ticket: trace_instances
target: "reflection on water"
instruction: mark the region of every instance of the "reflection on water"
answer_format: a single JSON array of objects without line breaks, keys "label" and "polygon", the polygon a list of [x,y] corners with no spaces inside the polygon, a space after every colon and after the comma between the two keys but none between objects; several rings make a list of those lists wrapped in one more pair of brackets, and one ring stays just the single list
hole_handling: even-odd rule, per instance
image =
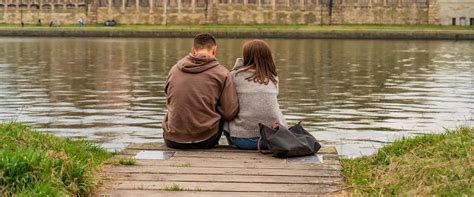
[{"label": "reflection on water", "polygon": [[[374,149],[403,136],[431,132],[444,132],[444,127],[452,128],[458,125],[473,125],[474,118],[474,42],[431,41],[327,40],[267,40],[274,51],[280,77],[280,100],[284,114],[291,124],[299,120],[316,136],[326,144],[336,145],[342,155],[371,154]],[[189,52],[192,43],[192,39],[165,39],[45,38],[0,38],[0,121],[16,120],[30,123],[36,127],[59,135],[90,139],[110,149],[121,148],[130,142],[162,142],[161,121],[165,112],[164,82],[169,69],[176,61]],[[218,60],[230,68],[236,57],[241,56],[241,46],[244,40],[234,39],[219,39]]]}]

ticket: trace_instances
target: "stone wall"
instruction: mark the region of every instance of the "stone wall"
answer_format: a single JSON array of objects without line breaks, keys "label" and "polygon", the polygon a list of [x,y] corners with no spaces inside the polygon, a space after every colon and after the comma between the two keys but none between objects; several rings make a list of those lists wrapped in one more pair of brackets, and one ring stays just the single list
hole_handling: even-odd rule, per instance
[{"label": "stone wall", "polygon": [[[456,25],[474,25],[474,11],[474,0],[438,0],[438,20],[439,24],[446,25],[453,25],[453,18],[455,18]],[[464,24],[462,22],[464,16]]]},{"label": "stone wall", "polygon": [[342,23],[347,24],[347,23],[352,24],[429,24],[429,3],[425,0],[361,0],[357,1],[351,0],[343,0],[341,7],[342,19]]},{"label": "stone wall", "polygon": [[459,17],[466,17],[465,22],[469,24],[469,19],[474,17],[474,1],[470,0],[0,0],[0,23],[19,23],[23,21],[30,24],[36,24],[40,19],[44,24],[53,21],[58,21],[63,24],[77,24],[80,17],[86,19],[86,23],[101,23],[107,20],[115,20],[121,24],[322,24],[440,24],[449,25],[453,17],[457,17],[459,22]]},{"label": "stone wall", "polygon": [[[204,24],[208,23],[213,24],[319,24],[321,21],[321,8],[313,4],[304,5],[304,4],[291,5],[285,4],[263,4],[262,2],[248,3],[248,0],[241,3],[209,3],[207,7],[203,4],[192,6],[194,0],[191,5],[183,4],[179,4],[176,6],[166,4],[162,5],[151,5],[147,9],[139,6],[129,7],[124,6],[118,7],[112,6],[98,8],[98,21],[112,20],[113,19],[120,23],[135,24]],[[327,9],[323,9],[323,22],[329,23]]]},{"label": "stone wall", "polygon": [[52,21],[60,22],[62,24],[78,23],[79,18],[86,17],[88,10],[87,4],[83,1],[74,0],[62,1],[61,2],[50,0],[43,1],[37,0],[25,1],[27,0],[0,0],[0,23],[14,23],[19,24],[22,20],[26,23],[32,23],[36,24],[40,22],[43,24],[47,24]]}]

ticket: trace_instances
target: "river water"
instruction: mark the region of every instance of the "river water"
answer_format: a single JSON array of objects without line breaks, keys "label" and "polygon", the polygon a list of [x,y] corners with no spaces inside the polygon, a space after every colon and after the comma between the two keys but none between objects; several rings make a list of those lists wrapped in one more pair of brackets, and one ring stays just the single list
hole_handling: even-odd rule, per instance
[{"label": "river water", "polygon": [[[371,154],[379,147],[401,137],[425,133],[438,133],[460,125],[474,125],[474,41],[423,41],[343,40],[269,40],[269,43],[273,50],[280,77],[280,104],[285,116],[291,124],[301,120],[307,129],[326,145],[335,145],[341,155],[354,156]],[[161,122],[166,109],[163,90],[167,72],[174,63],[190,52],[192,39],[69,38],[0,38],[0,122],[14,121],[25,122],[41,130],[64,136],[89,139],[111,150],[122,148],[131,142],[162,142]],[[241,56],[242,39],[218,39],[218,60],[229,69],[237,57]]]}]

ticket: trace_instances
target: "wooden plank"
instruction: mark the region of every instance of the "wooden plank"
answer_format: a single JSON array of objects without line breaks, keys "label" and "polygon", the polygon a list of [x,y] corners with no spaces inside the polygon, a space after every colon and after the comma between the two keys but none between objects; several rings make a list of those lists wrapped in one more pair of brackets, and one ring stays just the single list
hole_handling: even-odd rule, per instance
[{"label": "wooden plank", "polygon": [[[281,163],[289,163],[286,159],[282,159],[270,157],[254,156],[236,158],[228,157],[208,157],[196,155],[197,156],[186,156],[182,157],[178,156],[170,158],[169,160],[178,161],[206,161],[220,163],[220,162],[227,163],[237,162],[250,163],[259,163],[271,165]],[[340,165],[340,162],[337,160],[325,160],[323,155],[323,163],[321,164],[311,164],[314,165]],[[118,155],[115,157],[122,157],[129,158],[134,156],[137,154],[133,154],[131,155]],[[165,160],[154,160],[157,161],[167,161]],[[303,164],[301,163],[291,163],[292,164]]]},{"label": "wooden plank", "polygon": [[303,177],[281,176],[266,176],[244,175],[231,175],[233,176],[226,175],[186,174],[174,174],[171,176],[168,174],[147,174],[125,173],[109,173],[103,180],[130,181],[156,181],[179,182],[210,182],[233,183],[271,183],[278,184],[276,183],[297,184],[307,184],[330,185],[341,185],[345,180],[341,177]]},{"label": "wooden plank", "polygon": [[[154,150],[175,151],[183,151],[183,150],[167,148],[165,144],[161,143],[150,143],[138,144],[134,143],[129,145],[126,149],[135,150],[133,149],[142,150]],[[204,149],[190,150],[186,150],[184,151],[193,152],[203,151],[210,152],[240,152],[245,153],[250,152],[248,153],[256,152],[256,150],[241,150],[236,148],[232,146],[216,146],[216,148],[202,150]],[[337,150],[332,146],[322,146],[318,153],[319,154],[337,154]]]},{"label": "wooden plank", "polygon": [[[284,159],[275,158],[268,155],[263,155],[255,151],[238,150],[230,146],[220,146],[216,148],[207,150],[179,150],[167,148],[164,144],[156,143],[132,144],[117,157],[130,157],[142,150],[174,151],[176,155],[168,160],[138,160],[135,166],[110,166],[104,169],[103,185],[94,196],[138,196],[142,197],[153,196],[287,196],[313,196],[317,194],[327,194],[340,191],[346,183],[341,174],[341,168],[336,149],[332,147],[323,147],[319,153],[323,155],[324,163],[313,164],[309,163],[294,163]],[[177,185],[186,191],[165,191],[170,187]]]},{"label": "wooden plank", "polygon": [[321,170],[317,169],[311,170],[285,169],[247,169],[225,168],[199,167],[179,167],[157,166],[116,166],[108,170],[108,172],[117,173],[131,173],[154,174],[206,174],[211,175],[216,174],[237,175],[241,175],[278,176],[276,175],[285,176],[292,176],[315,177],[341,177],[340,171],[334,170]]},{"label": "wooden plank", "polygon": [[239,160],[224,160],[220,159],[208,160],[203,160],[199,158],[173,158],[168,160],[136,160],[136,165],[143,166],[159,166],[182,167],[207,167],[220,168],[224,167],[229,168],[265,169],[301,169],[299,170],[308,169],[316,169],[337,170],[341,170],[341,166],[339,165],[310,164],[304,163],[300,163],[276,162],[258,161],[250,162]]},{"label": "wooden plank", "polygon": [[[222,155],[226,154],[239,155],[259,155],[265,157],[271,157],[271,154],[262,154],[258,152],[240,152],[232,151],[226,152],[222,151],[208,151],[204,150],[200,151],[195,150],[193,151],[173,150],[157,150],[139,149],[126,149],[119,153],[124,154],[135,154],[139,152],[140,151],[162,151],[179,152],[183,152],[187,153],[191,155],[201,154],[216,155]],[[331,154],[325,153],[319,153],[318,151],[318,155],[325,155],[338,156],[337,154],[333,154],[332,152]]]},{"label": "wooden plank", "polygon": [[[176,157],[208,157],[229,158],[238,158],[247,157],[265,159],[269,158],[281,160],[286,160],[286,158],[277,158],[273,157],[269,154],[264,155],[260,153],[256,152],[251,153],[231,152],[233,153],[225,152],[204,152],[206,151],[198,152],[178,151],[176,151],[174,155]],[[333,154],[324,154],[323,157],[324,160],[338,160],[340,156]]]},{"label": "wooden plank", "polygon": [[196,191],[206,191],[229,192],[275,192],[298,193],[306,193],[321,194],[335,192],[341,189],[339,186],[306,184],[278,184],[256,183],[207,183],[199,182],[176,182],[154,181],[109,181],[107,185],[108,189],[129,190],[143,189],[150,190],[165,190],[170,187],[177,186],[183,190]]},{"label": "wooden plank", "polygon": [[301,194],[295,193],[273,192],[221,192],[199,191],[183,191],[179,192],[171,191],[149,190],[112,190],[102,189],[95,192],[95,197],[147,197],[167,196],[180,197],[232,197],[238,196],[255,197],[267,196],[276,197],[314,197],[314,194]]},{"label": "wooden plank", "polygon": [[[174,157],[182,157],[211,158],[225,158],[230,159],[247,158],[251,158],[254,160],[286,160],[286,158],[277,158],[273,157],[270,155],[265,155],[258,153],[251,153],[221,152],[198,152],[192,151],[194,152],[182,151],[177,151],[174,153]],[[130,150],[128,149],[121,152],[122,155],[135,155],[142,150]],[[338,160],[340,156],[336,155],[323,155],[323,160]]]}]

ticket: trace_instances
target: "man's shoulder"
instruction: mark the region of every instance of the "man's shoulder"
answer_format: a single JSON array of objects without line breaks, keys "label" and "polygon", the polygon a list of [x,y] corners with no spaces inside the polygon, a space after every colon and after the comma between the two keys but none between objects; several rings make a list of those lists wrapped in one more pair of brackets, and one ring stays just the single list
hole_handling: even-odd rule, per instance
[{"label": "man's shoulder", "polygon": [[170,75],[177,72],[178,70],[179,72],[178,64],[173,65],[170,69],[169,68],[168,75]]},{"label": "man's shoulder", "polygon": [[218,65],[211,69],[211,70],[219,75],[226,76],[229,74],[229,70],[226,67],[219,63]]},{"label": "man's shoulder", "polygon": [[229,73],[229,71],[225,66],[220,63],[214,68],[219,69],[219,71],[227,73]]}]

